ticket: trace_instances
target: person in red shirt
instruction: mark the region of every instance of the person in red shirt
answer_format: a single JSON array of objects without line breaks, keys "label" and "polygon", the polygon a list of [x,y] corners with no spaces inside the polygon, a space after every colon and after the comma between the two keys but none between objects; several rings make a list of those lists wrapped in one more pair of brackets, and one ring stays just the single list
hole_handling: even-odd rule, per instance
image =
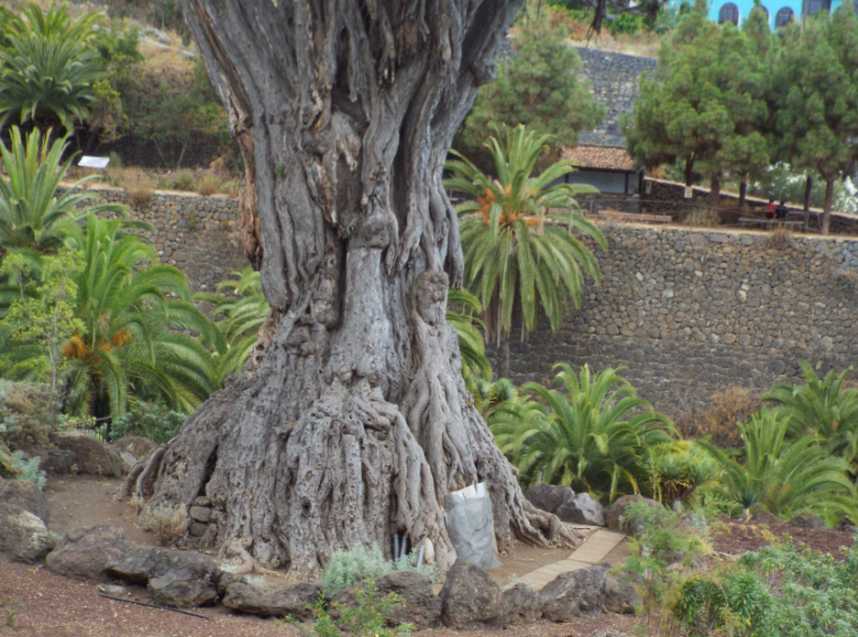
[{"label": "person in red shirt", "polygon": [[766,210],[766,216],[769,220],[775,218],[777,207],[775,203],[774,204],[774,199],[770,198]]}]

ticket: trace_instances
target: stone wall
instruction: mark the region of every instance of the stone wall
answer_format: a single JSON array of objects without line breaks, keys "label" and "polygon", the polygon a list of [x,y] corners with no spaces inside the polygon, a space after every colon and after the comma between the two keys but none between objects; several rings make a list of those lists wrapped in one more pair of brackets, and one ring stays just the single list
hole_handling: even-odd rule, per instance
[{"label": "stone wall", "polygon": [[158,249],[162,262],[177,266],[187,274],[195,290],[212,290],[217,283],[232,272],[248,265],[236,235],[238,216],[238,203],[236,199],[221,195],[205,196],[189,193],[155,191],[147,202],[130,202],[126,192],[122,189],[99,187],[93,189],[103,201],[122,203],[129,206],[132,218],[145,221],[154,229],[146,234]]},{"label": "stone wall", "polygon": [[556,334],[542,328],[526,344],[512,344],[512,376],[517,380],[548,380],[553,362],[589,363],[592,367],[625,366],[625,375],[638,387],[640,394],[671,415],[705,404],[713,392],[734,384],[763,391],[778,379],[798,377],[800,359],[807,359],[826,367],[843,368],[858,361],[858,240],[810,237],[791,238],[782,246],[770,234],[620,225],[604,225],[610,251],[600,255],[603,278],[600,286],[589,285],[582,308]]}]

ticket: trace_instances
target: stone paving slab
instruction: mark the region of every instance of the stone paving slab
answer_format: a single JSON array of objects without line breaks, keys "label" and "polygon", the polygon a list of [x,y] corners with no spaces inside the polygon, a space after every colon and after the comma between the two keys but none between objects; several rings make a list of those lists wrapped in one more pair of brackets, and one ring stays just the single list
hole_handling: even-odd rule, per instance
[{"label": "stone paving slab", "polygon": [[559,575],[572,571],[586,568],[603,562],[607,556],[626,539],[623,534],[605,530],[599,527],[590,527],[597,529],[566,559],[549,564],[510,581],[502,588],[507,589],[521,582],[538,591]]}]

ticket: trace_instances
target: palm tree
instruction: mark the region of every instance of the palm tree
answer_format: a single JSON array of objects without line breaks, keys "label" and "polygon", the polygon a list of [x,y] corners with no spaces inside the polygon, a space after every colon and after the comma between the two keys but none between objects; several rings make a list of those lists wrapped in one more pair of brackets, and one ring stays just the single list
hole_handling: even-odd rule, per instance
[{"label": "palm tree", "polygon": [[499,128],[497,136],[491,137],[486,145],[492,155],[497,179],[487,176],[469,160],[453,150],[454,159],[446,164],[451,176],[445,183],[449,190],[469,197],[456,208],[461,216],[461,236],[465,258],[467,286],[479,299],[485,309],[484,318],[488,329],[497,344],[505,343],[501,374],[507,376],[509,369],[508,339],[516,316],[521,322],[522,337],[535,328],[539,307],[545,315],[552,330],[557,330],[569,305],[580,306],[585,275],[598,281],[599,269],[590,247],[576,235],[588,238],[605,250],[606,242],[600,230],[580,214],[575,196],[592,189],[560,182],[574,167],[567,161],[555,162],[538,174],[534,173],[543,150],[550,138],[520,126],[513,128]]},{"label": "palm tree", "polygon": [[448,295],[448,301],[447,320],[457,333],[462,362],[462,372],[467,384],[473,389],[473,385],[480,379],[485,380],[490,380],[492,376],[492,368],[487,356],[483,334],[485,324],[476,316],[482,312],[482,305],[477,297],[464,289],[450,289]]},{"label": "palm tree", "polygon": [[550,389],[536,383],[527,383],[522,388],[531,398],[502,407],[491,419],[492,429],[500,447],[517,467],[523,480],[527,482],[539,481],[570,486],[605,495],[610,502],[626,487],[637,494],[641,482],[647,475],[647,448],[670,441],[674,432],[673,424],[637,396],[634,388],[613,369],[609,368],[593,375],[586,364],[576,373],[567,363],[555,365],[555,383],[560,389]]},{"label": "palm tree", "polygon": [[843,456],[850,464],[858,463],[858,389],[844,387],[849,370],[838,373],[830,371],[821,379],[809,364],[803,361],[801,367],[805,383],[801,385],[778,384],[762,397],[774,403],[789,425],[789,433],[794,436],[814,436],[834,454]]},{"label": "palm tree", "polygon": [[90,213],[105,213],[123,214],[124,208],[115,204],[97,204],[93,194],[81,189],[93,176],[80,180],[60,193],[60,183],[65,180],[71,162],[62,160],[67,150],[66,138],[50,141],[50,131],[43,133],[36,129],[26,135],[26,141],[19,127],[11,127],[9,148],[0,141],[0,160],[3,174],[0,178],[0,251],[24,249],[42,253],[54,252],[62,245],[68,233],[73,231],[75,222]]},{"label": "palm tree", "polygon": [[834,521],[845,515],[858,522],[858,506],[855,487],[849,479],[847,463],[841,458],[832,455],[812,438],[802,437],[793,441],[788,441],[789,420],[777,410],[765,410],[754,415],[740,428],[745,450],[741,461],[737,461],[726,451],[706,441],[701,443],[718,463],[721,471],[720,489],[727,498],[743,508],[747,513],[753,506],[761,506],[773,514],[789,517],[802,513],[818,514],[829,521]]},{"label": "palm tree", "polygon": [[104,76],[104,67],[95,43],[102,15],[93,11],[73,20],[62,5],[57,5],[46,11],[31,3],[20,15],[6,16],[3,36],[6,45],[0,48],[0,127],[11,118],[16,118],[19,123],[58,124],[67,131],[73,131],[75,122],[84,122],[95,99],[93,84]]},{"label": "palm tree", "polygon": [[[187,279],[177,268],[158,263],[154,248],[135,235],[125,233],[123,221],[100,219],[92,215],[87,218],[79,247],[82,268],[75,278],[77,290],[75,313],[85,326],[64,344],[63,353],[71,365],[67,406],[82,408],[98,419],[106,420],[126,413],[129,392],[140,398],[160,397],[174,408],[190,411],[215,389],[212,379],[216,377],[207,346],[219,338],[208,319],[191,303]],[[89,403],[88,411],[81,403]]]}]

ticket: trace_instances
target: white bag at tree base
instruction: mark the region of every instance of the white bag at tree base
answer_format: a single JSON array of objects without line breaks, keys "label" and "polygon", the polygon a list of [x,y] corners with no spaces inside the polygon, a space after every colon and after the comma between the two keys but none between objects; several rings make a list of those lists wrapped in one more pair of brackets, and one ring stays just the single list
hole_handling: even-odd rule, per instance
[{"label": "white bag at tree base", "polygon": [[500,566],[497,551],[493,520],[492,502],[484,481],[448,494],[445,499],[445,519],[447,531],[459,559],[487,570]]}]

